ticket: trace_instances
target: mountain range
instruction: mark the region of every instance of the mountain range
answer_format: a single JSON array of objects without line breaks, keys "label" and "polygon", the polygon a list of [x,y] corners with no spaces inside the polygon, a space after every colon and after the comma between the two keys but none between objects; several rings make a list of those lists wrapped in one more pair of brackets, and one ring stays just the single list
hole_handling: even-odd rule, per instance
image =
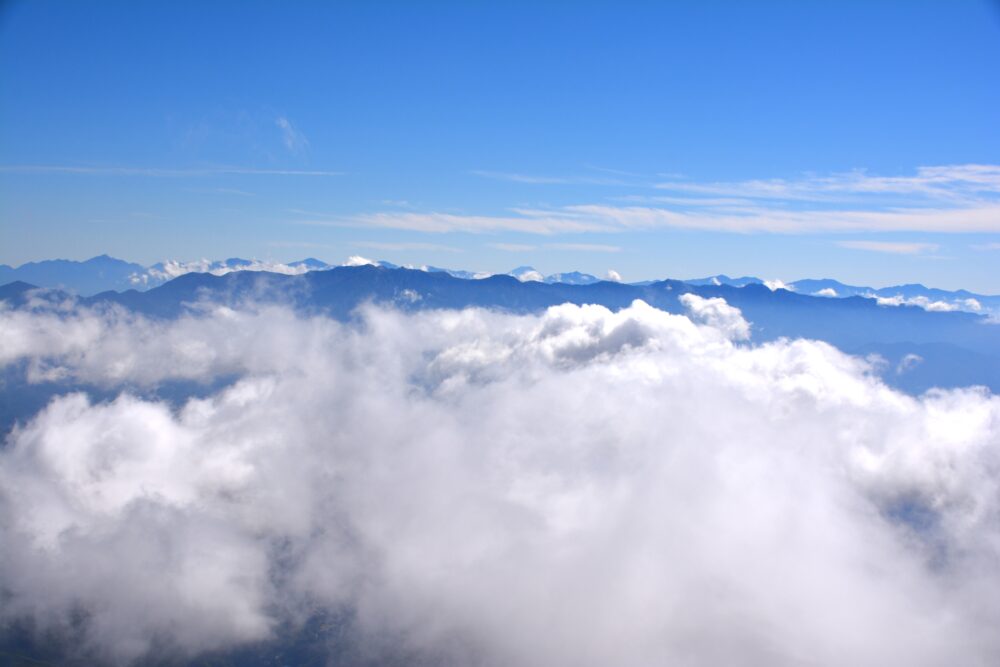
[{"label": "mountain range", "polygon": [[[311,271],[307,259],[285,272],[233,270],[220,274],[187,272],[152,289],[111,290],[78,298],[59,290],[35,291],[32,284],[17,281],[0,287],[0,298],[14,308],[32,308],[39,298],[61,301],[74,298],[85,307],[114,304],[154,318],[173,318],[188,312],[192,304],[205,301],[237,307],[250,302],[281,303],[307,314],[321,314],[348,321],[357,307],[367,302],[386,304],[405,310],[444,308],[485,307],[517,313],[536,312],[561,303],[600,304],[617,311],[639,299],[668,312],[686,313],[680,295],[692,293],[705,298],[720,297],[740,310],[752,326],[752,342],[759,343],[785,338],[807,338],[825,341],[849,353],[871,358],[885,382],[914,394],[935,387],[982,385],[1000,393],[1000,323],[984,314],[927,308],[854,295],[834,298],[769,287],[752,279],[731,280],[723,276],[695,281],[663,280],[641,285],[598,280],[584,284],[522,280],[507,274],[475,279],[455,276],[444,270],[425,267],[418,269],[355,261],[353,265]],[[847,287],[833,281],[816,281],[819,291]]]},{"label": "mountain range", "polygon": [[[55,288],[81,296],[90,296],[106,291],[149,290],[187,273],[204,273],[219,275],[243,271],[261,271],[291,275],[332,269],[338,266],[374,265],[389,269],[406,268],[432,273],[444,273],[460,279],[484,279],[494,274],[444,268],[426,265],[401,267],[393,263],[352,256],[344,264],[336,265],[312,258],[286,263],[239,258],[211,261],[205,259],[187,262],[170,260],[146,266],[102,255],[82,262],[58,259],[27,263],[17,267],[0,265],[0,284],[21,281],[41,287]],[[985,314],[1000,318],[1000,296],[976,294],[965,290],[949,291],[911,284],[878,288],[845,284],[833,279],[804,279],[786,283],[749,276],[734,278],[721,274],[682,281],[693,286],[733,286],[763,285],[773,289],[784,289],[801,294],[830,298],[865,297],[886,306],[911,305],[934,311],[960,311]],[[540,282],[548,284],[589,285],[600,282],[602,278],[577,271],[545,275],[530,266],[520,266],[505,274],[524,282]],[[636,286],[647,286],[658,281],[630,283]]]}]

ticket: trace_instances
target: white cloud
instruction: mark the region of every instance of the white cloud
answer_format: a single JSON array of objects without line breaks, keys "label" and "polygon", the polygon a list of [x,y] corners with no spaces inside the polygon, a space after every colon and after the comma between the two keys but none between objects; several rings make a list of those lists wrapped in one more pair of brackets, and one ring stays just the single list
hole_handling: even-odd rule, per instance
[{"label": "white cloud", "polygon": [[770,290],[775,291],[780,289],[790,291],[794,291],[794,287],[786,284],[782,281],[778,279],[769,279],[771,280],[766,280],[762,283]]},{"label": "white cloud", "polygon": [[553,243],[546,246],[552,249],[585,252],[616,253],[623,251],[620,246],[605,244],[571,243]]},{"label": "white cloud", "polygon": [[346,259],[342,266],[361,266],[370,265],[374,266],[377,265],[377,261],[358,255],[352,255]]},{"label": "white cloud", "polygon": [[180,276],[190,273],[207,273],[218,276],[241,271],[263,271],[288,275],[299,275],[316,269],[307,265],[299,265],[293,266],[279,262],[252,259],[230,264],[204,259],[190,261],[167,260],[150,267],[144,273],[135,273],[129,276],[130,283],[138,287],[152,287]]},{"label": "white cloud", "polygon": [[898,364],[895,371],[898,374],[902,374],[908,372],[920,364],[925,360],[920,356],[916,354],[911,353],[905,355]]},{"label": "white cloud", "polygon": [[309,143],[304,134],[296,128],[290,120],[282,116],[275,118],[275,125],[280,129],[284,146],[290,153],[300,153],[308,147]]},{"label": "white cloud", "polygon": [[[932,312],[952,312],[960,309],[959,305],[941,300],[936,301],[924,296],[905,297],[900,294],[887,297],[874,294],[861,295],[866,297],[875,299],[880,306],[916,306]],[[973,304],[964,304],[971,309]],[[973,299],[965,301],[972,301],[978,304],[978,302]]]},{"label": "white cloud", "polygon": [[898,254],[913,255],[936,251],[939,247],[938,244],[915,242],[893,242],[871,241],[841,241],[836,244],[845,248],[892,254]]},{"label": "white cloud", "polygon": [[435,662],[495,665],[803,664],[994,664],[1000,652],[1000,398],[975,390],[936,392],[914,399],[891,390],[869,375],[868,364],[818,342],[785,340],[756,346],[742,342],[748,323],[725,301],[687,296],[692,320],[637,303],[615,314],[600,306],[560,306],[530,317],[474,310],[402,313],[366,307],[353,326],[269,308],[237,310],[209,307],[173,322],[156,322],[119,311],[0,312],[3,367],[23,364],[108,388],[145,386],[180,377],[204,381],[235,374],[235,383],[175,407],[126,393],[105,403],[77,393],[61,396],[11,434],[0,454],[0,583],[3,617],[32,616],[42,629],[76,615],[89,644],[113,659],[130,660],[150,650],[194,653],[265,638],[306,609],[350,610],[351,621],[329,640],[355,637],[374,659],[389,642]]},{"label": "white cloud", "polygon": [[723,298],[704,298],[691,293],[681,295],[680,300],[695,319],[708,325],[726,334],[728,338],[735,340],[747,340],[750,336],[750,328],[748,323],[743,319],[741,311],[737,308],[730,306]]},{"label": "white cloud", "polygon": [[644,206],[591,205],[568,206],[551,210],[517,209],[504,216],[472,215],[430,212],[380,212],[339,219],[299,220],[297,224],[389,228],[432,233],[461,232],[485,233],[507,231],[547,235],[565,233],[638,231],[671,228],[742,233],[764,232],[790,234],[869,232],[943,232],[947,233],[1000,232],[1000,205],[984,204],[959,210],[948,208],[900,208],[884,210],[789,210],[782,208],[751,207],[737,211],[704,209],[687,210]]},{"label": "white cloud", "polygon": [[554,177],[550,176],[482,170],[475,170],[470,173],[478,176],[495,180],[505,181],[523,184],[540,185],[588,185],[611,186],[622,186],[630,184],[620,178],[585,176]]},{"label": "white cloud", "polygon": [[960,303],[964,310],[972,312],[979,312],[983,310],[982,305],[980,301],[974,298],[967,298],[960,301]]},{"label": "white cloud", "polygon": [[488,247],[507,252],[529,252],[537,250],[537,246],[533,245],[525,244],[499,243],[489,243]]},{"label": "white cloud", "polygon": [[[658,188],[680,192],[685,196],[646,197],[639,200],[655,205],[616,205],[588,203],[549,208],[519,208],[502,215],[459,214],[432,212],[378,212],[314,224],[362,225],[428,232],[491,232],[508,231],[543,234],[622,231],[673,228],[741,233],[774,233],[791,234],[881,232],[1000,233],[1000,165],[953,165],[919,168],[913,176],[877,176],[861,171],[825,176],[805,176],[798,179],[755,180],[732,183],[704,183],[677,181],[660,184]],[[532,177],[507,174],[505,178],[529,183]]]},{"label": "white cloud", "polygon": [[[892,307],[901,306],[915,306],[931,312],[945,312],[962,311],[974,313],[983,313],[984,309],[982,303],[974,298],[943,300],[945,299],[934,300],[925,296],[919,296],[907,297],[902,294],[896,294],[888,296],[876,294],[873,291],[859,295],[865,298],[874,299],[879,305]],[[992,315],[988,311],[985,315]]]},{"label": "white cloud", "polygon": [[907,231],[936,232],[1000,232],[1000,204],[983,204],[958,210],[950,208],[899,208],[884,210],[789,210],[782,208],[752,207],[737,211],[704,209],[684,210],[637,206],[623,207],[592,205],[567,207],[566,211],[595,226],[601,225],[604,230],[644,230],[670,227],[689,229],[745,233],[760,232],[799,234],[826,232],[836,233],[866,231],[902,232]]},{"label": "white cloud", "polygon": [[513,173],[498,172],[485,170],[472,170],[472,174],[486,178],[528,184],[565,184],[570,182],[568,179],[562,178]]},{"label": "white cloud", "polygon": [[364,227],[399,229],[433,233],[460,232],[484,233],[506,231],[547,235],[561,233],[596,231],[610,231],[607,221],[587,219],[561,211],[521,213],[515,210],[514,215],[500,216],[469,215],[434,212],[401,212],[391,211],[365,214],[342,220],[329,220],[323,219],[296,221],[300,224],[342,226],[346,224]]},{"label": "white cloud", "polygon": [[881,176],[869,174],[865,169],[823,176],[809,175],[794,179],[761,179],[724,183],[700,183],[684,181],[673,181],[659,184],[660,189],[718,196],[781,200],[840,201],[849,196],[896,195],[949,201],[975,199],[1000,194],[1000,165],[967,164],[923,167],[918,168],[915,174],[906,176]]},{"label": "white cloud", "polygon": [[831,288],[824,288],[814,293],[814,296],[831,297],[829,298],[837,297],[838,295],[835,289]]},{"label": "white cloud", "polygon": [[61,165],[0,165],[0,173],[93,175],[100,176],[134,176],[175,178],[192,177],[203,177],[219,175],[265,175],[288,176],[341,176],[344,172],[324,170],[264,169],[236,167],[188,168],[151,168],[124,166],[83,166]]},{"label": "white cloud", "polygon": [[543,274],[536,270],[528,270],[516,274],[515,277],[522,282],[540,282],[544,281],[545,277]]},{"label": "white cloud", "polygon": [[462,252],[460,248],[440,244],[417,242],[387,242],[359,241],[351,243],[355,246],[380,250],[391,251],[418,251],[441,252],[447,252],[451,253]]},{"label": "white cloud", "polygon": [[613,269],[608,269],[605,276],[605,279],[614,282],[623,282],[622,277],[619,272],[618,272]]}]

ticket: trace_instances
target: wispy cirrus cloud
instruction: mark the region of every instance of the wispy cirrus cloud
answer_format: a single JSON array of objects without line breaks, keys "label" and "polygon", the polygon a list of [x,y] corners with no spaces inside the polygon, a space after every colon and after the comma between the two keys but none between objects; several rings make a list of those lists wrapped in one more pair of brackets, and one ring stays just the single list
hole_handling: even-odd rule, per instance
[{"label": "wispy cirrus cloud", "polygon": [[505,243],[491,243],[486,246],[499,250],[507,252],[528,252],[537,250],[538,246],[527,244]]},{"label": "wispy cirrus cloud", "polygon": [[498,172],[486,170],[472,170],[470,173],[484,178],[528,184],[567,184],[572,182],[571,179],[560,177],[552,177],[526,174],[502,172]]},{"label": "wispy cirrus cloud", "polygon": [[341,176],[345,172],[325,170],[270,169],[223,166],[213,167],[167,168],[120,166],[35,165],[0,165],[0,173],[33,174],[52,174],[112,176],[166,177],[171,178],[198,177],[226,175],[293,176]]},{"label": "wispy cirrus cloud", "polygon": [[910,242],[894,242],[851,240],[849,241],[841,241],[836,244],[845,248],[891,254],[910,255],[922,254],[936,251],[940,245],[932,243]]},{"label": "wispy cirrus cloud", "polygon": [[510,215],[500,216],[462,214],[435,212],[401,212],[395,211],[379,212],[348,217],[315,218],[294,221],[300,224],[323,226],[354,226],[434,233],[460,232],[479,233],[518,232],[545,235],[564,233],[608,231],[612,229],[608,222],[575,214],[571,211],[555,209],[548,211],[526,211],[515,209]]},{"label": "wispy cirrus cloud", "polygon": [[276,126],[280,129],[284,146],[289,152],[297,154],[302,152],[307,149],[309,144],[308,140],[305,136],[287,117],[280,116],[275,119]]},{"label": "wispy cirrus cloud", "polygon": [[702,183],[673,180],[656,184],[658,189],[690,193],[769,200],[795,200],[825,202],[836,201],[843,202],[855,197],[900,195],[921,197],[929,200],[946,201],[976,200],[987,197],[995,200],[1000,193],[1000,165],[968,164],[918,167],[915,174],[905,176],[880,176],[871,174],[864,169],[821,176],[808,175],[795,179],[773,179]]},{"label": "wispy cirrus cloud", "polygon": [[480,233],[516,232],[544,235],[567,233],[636,231],[668,228],[739,233],[757,233],[762,232],[788,234],[882,232],[1000,233],[1000,204],[960,209],[942,208],[877,210],[792,210],[758,207],[735,210],[680,210],[666,207],[589,204],[549,209],[514,209],[507,215],[478,215],[432,212],[381,212],[334,219],[300,220],[299,224],[372,227],[434,233],[457,232]]},{"label": "wispy cirrus cloud", "polygon": [[557,250],[562,250],[586,252],[617,253],[623,250],[620,246],[605,244],[571,243],[552,243],[545,246]]},{"label": "wispy cirrus cloud", "polygon": [[256,193],[235,188],[215,187],[217,188],[186,188],[184,191],[201,194],[228,195],[233,195],[243,197],[251,197],[256,196]]},{"label": "wispy cirrus cloud", "polygon": [[[794,234],[892,232],[967,233],[1000,233],[1000,165],[954,165],[920,168],[908,176],[879,176],[860,171],[824,176],[807,175],[797,179],[754,180],[728,183],[701,183],[678,180],[656,184],[655,189],[672,193],[653,196],[635,195],[619,203],[586,203],[540,208],[513,208],[499,215],[410,211],[384,211],[341,218],[336,224],[398,229],[425,232],[465,232],[484,233],[519,232],[546,235],[566,233],[638,231],[670,228],[717,232]],[[572,182],[566,179],[480,172],[521,182]]]},{"label": "wispy cirrus cloud", "polygon": [[396,243],[392,242],[357,241],[350,244],[354,246],[387,251],[434,251],[458,253],[463,252],[461,248],[440,244],[416,242],[400,242]]},{"label": "wispy cirrus cloud", "polygon": [[621,186],[636,185],[633,181],[617,177],[581,176],[555,176],[539,175],[510,172],[501,172],[486,170],[472,170],[472,174],[488,179],[535,185],[584,185]]}]

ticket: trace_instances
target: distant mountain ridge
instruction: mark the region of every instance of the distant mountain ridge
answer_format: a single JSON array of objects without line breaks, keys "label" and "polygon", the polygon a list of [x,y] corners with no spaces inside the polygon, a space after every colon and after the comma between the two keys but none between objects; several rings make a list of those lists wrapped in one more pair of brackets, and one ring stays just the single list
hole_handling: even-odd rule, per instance
[{"label": "distant mountain ridge", "polygon": [[[234,307],[250,302],[283,304],[305,314],[321,314],[344,320],[350,319],[358,306],[371,301],[409,311],[444,308],[483,307],[517,313],[534,313],[562,303],[599,304],[618,311],[638,299],[671,313],[687,313],[680,296],[690,293],[706,298],[720,297],[741,310],[752,326],[752,341],[757,343],[786,338],[807,338],[825,341],[848,353],[877,358],[884,381],[915,394],[935,386],[948,387],[983,385],[1000,394],[1000,327],[981,314],[962,312],[936,312],[903,304],[888,308],[875,299],[857,297],[825,298],[751,282],[742,287],[668,280],[639,285],[602,281],[579,285],[518,279],[506,274],[477,279],[459,278],[441,270],[399,268],[366,263],[289,275],[262,271],[232,271],[224,274],[188,273],[150,290],[109,291],[78,300],[83,305],[100,307],[111,303],[154,318],[174,318],[190,312],[191,305],[204,301]],[[61,304],[68,296],[60,292],[38,292],[25,282],[0,286],[0,298],[13,307],[33,307],[33,300],[49,298]]]},{"label": "distant mountain ridge", "polygon": [[[91,296],[105,291],[149,290],[190,272],[220,275],[244,271],[269,272],[290,275],[327,270],[340,266],[374,265],[389,269],[406,268],[432,273],[444,273],[460,279],[476,280],[491,277],[490,273],[450,269],[427,265],[401,267],[397,264],[354,256],[338,266],[313,257],[285,264],[266,260],[231,258],[225,260],[165,261],[147,267],[108,256],[102,255],[82,262],[58,259],[27,263],[16,268],[0,264],[0,285],[19,280],[37,286],[59,289],[82,296]],[[872,299],[885,306],[911,305],[934,311],[961,311],[991,315],[1000,318],[1000,296],[982,295],[963,290],[948,291],[913,284],[876,288],[846,284],[833,279],[802,279],[787,284],[751,276],[732,278],[722,273],[714,276],[684,280],[688,284],[696,286],[733,286],[764,285],[772,289],[786,289],[800,294],[832,298],[861,297]],[[530,266],[520,266],[505,274],[524,282],[540,282],[546,284],[591,285],[603,280],[595,275],[574,271],[545,275]],[[646,287],[658,281],[644,281],[631,284]]]},{"label": "distant mountain ridge", "polygon": [[[909,284],[877,288],[844,284],[836,279],[803,279],[780,285],[785,289],[801,294],[831,298],[862,297],[874,300],[883,306],[911,305],[938,312],[959,311],[1000,316],[1000,296],[978,294],[962,289],[952,291],[926,287],[920,284]],[[732,278],[720,273],[719,275],[684,281],[693,285],[726,285],[740,287],[756,284],[772,286],[769,282],[756,277],[748,276]]]},{"label": "distant mountain ridge", "polygon": [[146,271],[145,267],[105,255],[101,255],[82,262],[62,259],[47,260],[25,263],[15,268],[5,265],[0,265],[0,284],[17,281],[23,281],[37,286],[54,288],[84,295],[92,294],[108,290],[121,291],[137,287],[130,278],[134,275]]}]

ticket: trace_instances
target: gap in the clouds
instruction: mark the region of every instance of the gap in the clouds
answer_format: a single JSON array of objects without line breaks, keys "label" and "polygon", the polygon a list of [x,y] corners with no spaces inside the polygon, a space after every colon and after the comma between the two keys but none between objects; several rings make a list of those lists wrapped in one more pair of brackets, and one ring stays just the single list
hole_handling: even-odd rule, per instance
[{"label": "gap in the clouds", "polygon": [[[378,636],[360,627],[357,610],[346,605],[335,607],[316,603],[309,608],[291,612],[284,610],[270,610],[275,621],[270,638],[202,652],[192,655],[167,641],[154,641],[155,646],[142,657],[127,663],[132,667],[273,667],[278,666],[313,667],[444,667],[462,664],[475,664],[476,660],[470,648],[459,646],[457,640],[450,642],[447,654],[435,648],[413,648],[399,632],[385,632]],[[79,607],[56,625],[42,625],[29,615],[7,620],[0,628],[0,665],[18,667],[117,667],[120,662],[105,655],[87,635],[91,614]],[[456,653],[470,659],[464,663],[455,660]]]},{"label": "gap in the clouds", "polygon": [[[95,664],[95,656],[86,650],[89,614],[81,606],[66,615],[58,625],[44,624],[29,616],[24,616],[8,620],[0,628],[0,664],[16,667],[88,667]],[[0,603],[4,601],[5,591],[0,590]]]},{"label": "gap in the clouds", "polygon": [[35,416],[56,397],[79,392],[86,394],[91,402],[100,403],[112,401],[123,393],[150,401],[164,402],[175,412],[191,399],[206,398],[216,394],[237,382],[242,376],[236,373],[223,374],[202,380],[176,379],[163,379],[151,387],[130,382],[107,385],[74,381],[39,381],[29,377],[31,372],[28,360],[21,360],[0,369],[0,448],[16,426]]},{"label": "gap in the clouds", "polygon": [[880,507],[880,511],[885,520],[897,529],[908,532],[912,535],[914,544],[918,544],[923,551],[926,566],[935,572],[943,572],[948,566],[952,555],[946,537],[946,533],[942,525],[942,517],[940,512],[934,508],[932,500],[910,493],[886,502]]}]

